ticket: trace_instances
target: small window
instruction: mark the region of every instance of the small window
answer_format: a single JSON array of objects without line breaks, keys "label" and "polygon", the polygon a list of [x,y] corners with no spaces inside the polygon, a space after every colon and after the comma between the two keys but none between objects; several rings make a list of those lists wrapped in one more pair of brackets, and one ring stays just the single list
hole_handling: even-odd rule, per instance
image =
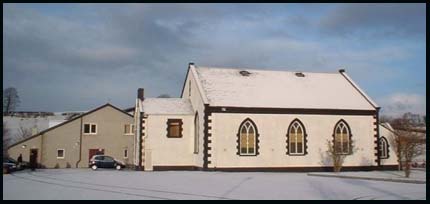
[{"label": "small window", "polygon": [[351,154],[351,134],[350,129],[348,125],[344,120],[340,120],[336,125],[335,127],[334,138],[334,149],[337,154]]},{"label": "small window", "polygon": [[133,135],[134,133],[134,125],[132,124],[125,124],[124,127],[124,134],[129,135]]},{"label": "small window", "polygon": [[128,150],[126,149],[124,149],[124,158],[128,158]]},{"label": "small window", "polygon": [[93,123],[88,123],[84,124],[84,134],[97,134],[97,125]]},{"label": "small window", "polygon": [[388,149],[389,147],[387,139],[385,137],[381,137],[380,140],[380,158],[383,159],[388,159],[389,157],[389,151]]},{"label": "small window", "polygon": [[182,124],[183,124],[181,119],[168,119],[167,124],[167,137],[170,138],[181,138],[182,136]]},{"label": "small window", "polygon": [[195,130],[194,135],[194,152],[196,155],[199,151],[199,118],[198,113],[196,113],[194,123],[194,128],[195,126],[194,132]]},{"label": "small window", "polygon": [[256,126],[253,121],[248,118],[243,121],[239,127],[238,137],[238,152],[237,154],[241,156],[254,156],[258,155],[257,147],[258,149],[257,139],[258,135]]},{"label": "small window", "polygon": [[57,159],[64,159],[65,157],[65,150],[63,149],[57,149]]}]

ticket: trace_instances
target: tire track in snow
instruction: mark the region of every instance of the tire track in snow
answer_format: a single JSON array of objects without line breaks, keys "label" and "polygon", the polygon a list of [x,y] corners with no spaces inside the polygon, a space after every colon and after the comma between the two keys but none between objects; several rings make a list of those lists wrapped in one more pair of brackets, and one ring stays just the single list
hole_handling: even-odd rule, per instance
[{"label": "tire track in snow", "polygon": [[146,188],[130,187],[114,185],[99,184],[86,182],[69,180],[65,179],[55,178],[47,176],[43,176],[39,174],[36,174],[32,172],[25,172],[28,174],[35,177],[40,177],[58,181],[63,181],[73,183],[89,185],[94,186],[99,186],[103,187],[116,188],[130,190],[136,190],[154,192],[160,193],[164,193],[178,195],[191,196],[209,198],[215,199],[230,200],[235,200],[230,198],[225,197],[225,195],[219,196],[205,195],[201,194],[197,194],[181,192],[170,191],[162,190],[150,189]]},{"label": "tire track in snow", "polygon": [[167,200],[171,200],[173,199],[162,197],[152,196],[140,194],[131,193],[118,191],[109,190],[93,188],[81,186],[77,186],[65,184],[61,184],[34,179],[26,177],[18,176],[13,174],[9,174],[11,175],[18,178],[25,180],[28,180],[36,182],[43,183],[47,184],[60,186],[65,187],[79,189],[84,189],[97,191],[104,192],[115,193],[120,194],[131,195],[146,198],[158,199]]}]

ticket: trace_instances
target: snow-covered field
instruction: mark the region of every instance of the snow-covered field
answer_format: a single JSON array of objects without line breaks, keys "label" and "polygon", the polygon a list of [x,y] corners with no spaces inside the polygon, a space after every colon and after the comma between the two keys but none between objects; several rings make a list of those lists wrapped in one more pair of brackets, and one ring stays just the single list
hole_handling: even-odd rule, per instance
[{"label": "snow-covered field", "polygon": [[305,173],[259,173],[253,172],[241,173],[219,172],[185,171],[160,171],[156,172],[102,170],[94,171],[87,169],[45,169],[32,172],[27,170],[8,175],[3,175],[3,199],[311,199],[426,199],[426,184],[395,183],[391,182],[350,179],[318,177],[309,176]]}]

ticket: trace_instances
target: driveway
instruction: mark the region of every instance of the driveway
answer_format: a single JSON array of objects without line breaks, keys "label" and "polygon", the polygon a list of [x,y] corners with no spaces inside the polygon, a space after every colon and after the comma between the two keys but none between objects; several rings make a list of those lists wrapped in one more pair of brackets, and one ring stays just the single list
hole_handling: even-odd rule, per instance
[{"label": "driveway", "polygon": [[252,172],[240,173],[220,172],[184,171],[163,171],[153,172],[131,171],[126,170],[120,171],[104,169],[93,171],[89,169],[39,169],[33,172],[27,170],[3,176],[3,199],[132,199],[250,199],[377,199],[426,199],[426,184],[394,183],[392,182],[309,176],[305,173],[274,173]]}]

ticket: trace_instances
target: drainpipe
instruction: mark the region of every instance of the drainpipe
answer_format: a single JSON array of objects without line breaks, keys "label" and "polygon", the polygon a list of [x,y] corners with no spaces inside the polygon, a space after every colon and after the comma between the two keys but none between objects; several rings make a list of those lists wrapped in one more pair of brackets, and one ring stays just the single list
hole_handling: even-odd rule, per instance
[{"label": "drainpipe", "polygon": [[79,142],[79,159],[76,163],[76,168],[78,168],[78,164],[79,164],[81,160],[82,144],[82,129],[83,121],[83,117],[81,117],[80,120],[80,135],[79,139],[80,137]]}]

